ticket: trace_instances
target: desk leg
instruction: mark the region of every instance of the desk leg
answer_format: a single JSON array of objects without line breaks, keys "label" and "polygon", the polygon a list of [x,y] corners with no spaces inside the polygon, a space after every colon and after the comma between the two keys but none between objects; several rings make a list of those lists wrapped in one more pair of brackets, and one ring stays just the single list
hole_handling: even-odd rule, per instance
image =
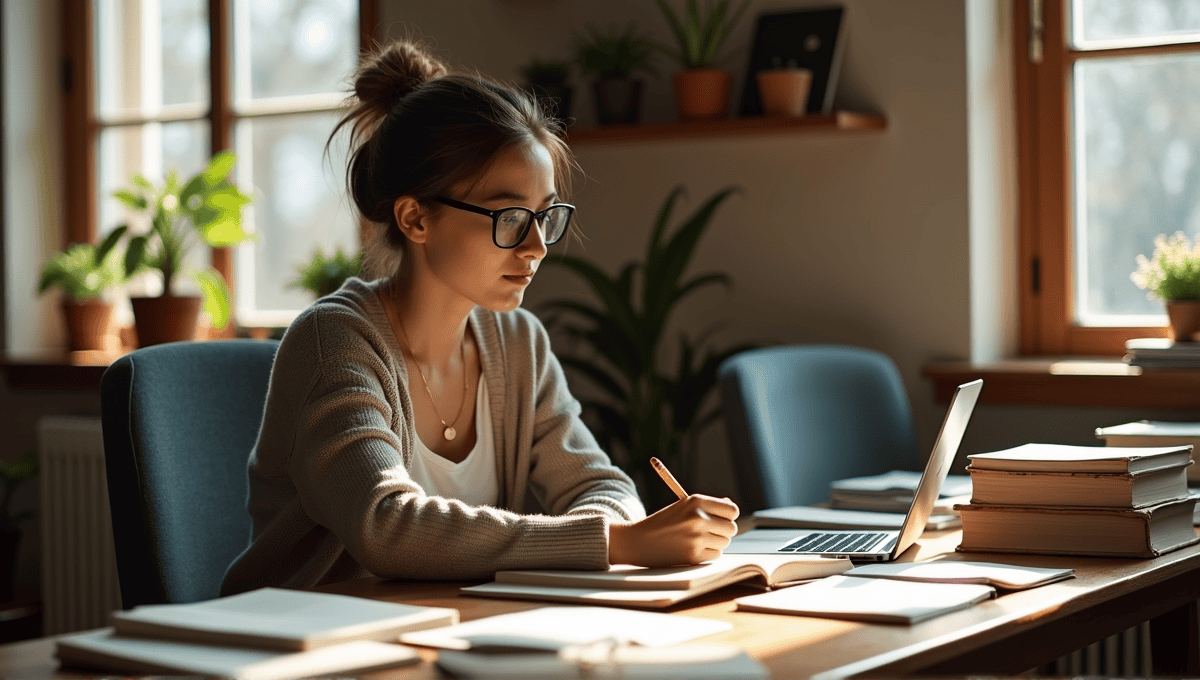
[{"label": "desk leg", "polygon": [[1153,674],[1157,676],[1200,676],[1200,622],[1197,601],[1193,600],[1189,603],[1167,612],[1150,620],[1151,658]]}]

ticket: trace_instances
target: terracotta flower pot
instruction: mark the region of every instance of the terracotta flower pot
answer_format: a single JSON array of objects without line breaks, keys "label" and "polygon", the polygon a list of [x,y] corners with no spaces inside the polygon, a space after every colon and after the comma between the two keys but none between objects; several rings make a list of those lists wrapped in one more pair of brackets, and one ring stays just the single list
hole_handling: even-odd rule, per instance
[{"label": "terracotta flower pot", "polygon": [[195,340],[197,331],[197,324],[202,303],[202,298],[198,296],[161,296],[157,297],[131,297],[130,301],[132,306],[135,320],[135,326],[139,347],[170,342]]},{"label": "terracotta flower pot", "polygon": [[639,80],[626,77],[610,77],[596,80],[593,85],[593,89],[598,125],[619,124],[635,124],[641,121],[641,107],[643,83]]},{"label": "terracotta flower pot", "polygon": [[672,76],[672,80],[678,117],[682,121],[693,120],[722,119],[728,117],[732,74],[728,69],[716,68],[697,68],[675,72]]},{"label": "terracotta flower pot", "polygon": [[106,349],[106,339],[114,308],[112,304],[96,299],[81,302],[68,299],[64,299],[61,304],[66,324],[70,351],[100,351]]},{"label": "terracotta flower pot", "polygon": [[1173,341],[1180,342],[1196,341],[1195,335],[1200,331],[1200,301],[1184,300],[1182,301],[1167,301],[1166,305],[1169,319],[1169,336]]},{"label": "terracotta flower pot", "polygon": [[763,111],[766,115],[796,117],[806,115],[807,105],[813,73],[808,69],[796,68],[781,68],[760,71],[755,74]]}]

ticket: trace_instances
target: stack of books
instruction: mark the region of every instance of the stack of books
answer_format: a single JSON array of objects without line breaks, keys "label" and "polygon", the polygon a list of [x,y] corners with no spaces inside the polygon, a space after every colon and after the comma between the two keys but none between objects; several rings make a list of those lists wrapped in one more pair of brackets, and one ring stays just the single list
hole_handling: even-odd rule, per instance
[{"label": "stack of books", "polygon": [[1200,342],[1176,342],[1166,338],[1137,338],[1126,341],[1126,354],[1124,358],[1128,364],[1148,369],[1185,369],[1200,368]]},{"label": "stack of books", "polygon": [[[831,482],[829,498],[820,506],[791,506],[755,511],[753,515],[756,528],[818,528],[841,529],[900,529],[912,502],[922,474],[913,471],[893,470],[882,474],[841,479]],[[971,481],[969,475],[947,475],[939,491],[939,497],[927,522],[926,529],[935,531],[960,527],[959,518],[953,509],[956,505],[970,501]]]},{"label": "stack of books", "polygon": [[1191,463],[1192,445],[1156,447],[1095,447],[1034,443],[996,452],[968,455],[973,492],[970,504],[955,506],[961,516],[963,536],[958,551],[1117,556],[1149,558],[1200,541],[1193,528],[1194,498],[1189,496],[1186,473]]},{"label": "stack of books", "polygon": [[[1156,447],[1184,445],[1200,446],[1200,422],[1185,422],[1140,420],[1107,427],[1098,428],[1094,431],[1098,439],[1102,439],[1107,446],[1147,447]],[[1200,465],[1193,465],[1187,468],[1187,475],[1190,486],[1200,486]]]},{"label": "stack of books", "polygon": [[[880,475],[842,479],[830,483],[829,508],[903,513],[908,511],[921,478],[921,472],[894,470]],[[939,497],[934,509],[936,513],[950,513],[954,505],[967,502],[971,493],[971,479],[968,475],[948,474],[939,491]]]},{"label": "stack of books", "polygon": [[198,675],[250,680],[285,680],[323,674],[350,674],[419,662],[421,657],[413,648],[394,643],[402,632],[448,626],[459,622],[456,609],[407,605],[325,593],[264,588],[238,595],[196,603],[142,606],[112,613],[112,627],[57,638],[55,654],[63,665],[137,674],[153,673]]}]

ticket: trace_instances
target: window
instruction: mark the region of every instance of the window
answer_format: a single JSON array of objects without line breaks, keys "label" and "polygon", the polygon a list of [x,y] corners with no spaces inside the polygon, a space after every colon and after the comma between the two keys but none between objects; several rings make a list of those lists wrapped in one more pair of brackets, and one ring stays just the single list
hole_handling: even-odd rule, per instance
[{"label": "window", "polygon": [[1151,300],[1129,280],[1138,254],[1151,254],[1155,235],[1181,231],[1193,239],[1200,230],[1200,87],[1200,2],[1189,0],[1025,0],[1016,4],[1016,54],[1021,226],[1021,346],[1027,354],[1121,354],[1127,338],[1165,336],[1166,315],[1162,304]]},{"label": "window", "polygon": [[[191,266],[213,265],[231,286],[237,322],[250,326],[284,325],[310,301],[306,292],[286,286],[315,249],[358,251],[358,229],[355,214],[342,189],[343,147],[324,157],[324,142],[334,124],[351,75],[377,21],[375,0],[70,0],[64,3],[66,196],[83,198],[68,201],[66,242],[93,241],[125,221],[135,230],[148,228],[144,216],[130,215],[111,195],[138,173],[156,182],[172,169],[185,177],[199,171],[214,152],[230,148],[237,154],[236,181],[255,196],[243,217],[257,240],[234,249],[204,250],[202,243],[193,249]],[[150,277],[131,286],[135,292],[155,294],[158,281]]]}]

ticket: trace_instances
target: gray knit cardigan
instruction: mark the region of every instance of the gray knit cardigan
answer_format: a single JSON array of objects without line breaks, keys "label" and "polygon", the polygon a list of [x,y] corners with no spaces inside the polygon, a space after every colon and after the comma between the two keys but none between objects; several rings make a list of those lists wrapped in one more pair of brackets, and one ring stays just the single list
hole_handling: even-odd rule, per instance
[{"label": "gray knit cardigan", "polygon": [[612,464],[580,419],[580,404],[571,395],[543,325],[525,309],[501,314],[476,307],[468,319],[476,340],[493,422],[500,496],[497,507],[467,505],[459,500],[427,495],[408,475],[416,435],[406,367],[378,296],[380,283],[351,278],[341,289],[311,306],[290,325],[277,351],[258,440],[249,460],[249,510],[254,524],[251,545],[229,566],[220,591],[226,595],[265,586],[301,588],[365,576],[413,579],[481,579],[500,569],[529,568],[606,569],[609,521],[639,520],[646,514],[630,478]]}]

